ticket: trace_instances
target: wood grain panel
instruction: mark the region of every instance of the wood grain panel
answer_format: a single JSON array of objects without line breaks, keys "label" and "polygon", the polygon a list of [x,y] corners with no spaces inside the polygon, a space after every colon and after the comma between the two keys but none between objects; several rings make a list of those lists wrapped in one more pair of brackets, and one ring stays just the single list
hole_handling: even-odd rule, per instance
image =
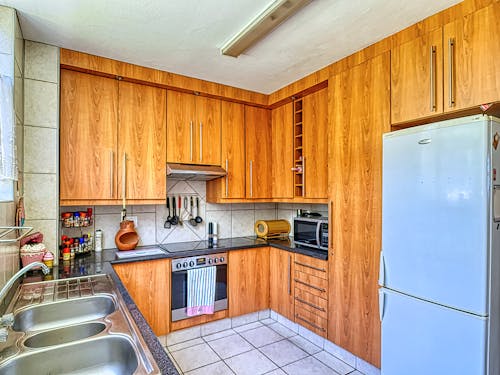
[{"label": "wood grain panel", "polygon": [[269,247],[264,248],[250,249],[229,252],[228,259],[228,291],[229,317],[233,317],[269,308]]},{"label": "wood grain panel", "polygon": [[293,198],[293,173],[291,168],[294,166],[293,153],[293,103],[288,103],[272,110],[272,167],[271,171],[272,175],[272,198]]},{"label": "wood grain panel", "polygon": [[308,95],[303,98],[303,143],[305,162],[305,188],[305,196],[308,198],[326,198],[328,194],[328,140],[326,136],[328,129],[328,88],[323,89]]},{"label": "wood grain panel", "polygon": [[[442,29],[440,28],[430,33],[394,48],[391,52],[391,109],[392,123],[404,122],[413,119],[431,116],[443,112],[443,67],[442,62],[443,56]],[[431,48],[435,48],[435,52],[431,61]],[[431,90],[435,93],[432,101],[431,99]],[[431,86],[431,79],[435,83]]]},{"label": "wood grain panel", "polygon": [[245,139],[247,172],[246,177],[246,198],[272,198],[272,174],[271,168],[272,155],[271,157],[272,149],[271,142],[272,136],[271,117],[270,110],[255,107],[245,106]]},{"label": "wood grain panel", "polygon": [[117,127],[118,82],[114,80],[61,69],[60,131],[60,199],[116,199],[116,163],[117,159],[116,150]]},{"label": "wood grain panel", "polygon": [[328,279],[328,261],[327,261],[296,253],[294,259],[294,269],[300,272],[312,275],[324,279]]},{"label": "wood grain panel", "polygon": [[158,336],[166,335],[169,331],[169,326],[171,310],[170,295],[170,277],[171,263],[170,259],[155,260],[118,264],[112,265],[115,271],[155,334]]},{"label": "wood grain panel", "polygon": [[380,322],[378,314],[378,271],[381,240],[382,160],[382,133],[390,131],[390,58],[388,52],[373,59],[333,77],[329,88],[331,92],[329,150],[330,170],[330,222],[336,224],[330,226],[329,280],[332,286],[329,292],[329,340],[380,368]]},{"label": "wood grain panel", "polygon": [[193,163],[194,158],[195,138],[196,125],[194,122],[196,110],[195,105],[195,96],[189,94],[168,90],[167,95],[167,161],[175,163]]},{"label": "wood grain panel", "polygon": [[[119,82],[119,119],[118,142],[118,196],[123,198],[123,168],[126,168],[126,181],[125,190],[127,199],[164,199],[166,194],[166,90],[153,87],[125,82]],[[126,155],[126,163],[124,167],[124,155]]]},{"label": "wood grain panel", "polygon": [[328,299],[328,280],[321,278],[305,273],[299,271],[295,268],[296,264],[294,264],[294,276],[295,288],[299,288],[307,292],[320,297],[324,299]]},{"label": "wood grain panel", "polygon": [[261,105],[266,107],[268,100],[268,96],[264,94],[252,91],[189,77],[155,69],[153,69],[76,51],[65,49],[60,49],[60,63],[63,67],[86,70],[90,72],[101,73],[113,76],[120,76],[127,80],[137,81],[137,83],[147,83],[160,86],[167,89],[174,89],[186,92],[195,93],[195,92],[214,97],[224,98],[242,103]]},{"label": "wood grain panel", "polygon": [[172,321],[170,327],[172,332],[174,331],[206,323],[222,319],[228,317],[228,309],[218,311],[213,314],[209,315],[202,315],[181,320],[173,322]]},{"label": "wood grain panel", "polygon": [[[500,38],[500,21],[500,3],[496,3],[449,24],[444,27],[444,34],[443,41],[445,50],[444,57],[444,108],[445,112],[463,109],[486,103],[492,103],[500,100]],[[450,53],[449,40],[454,40],[453,63],[449,61]],[[450,90],[453,91],[454,103],[450,103]],[[450,69],[452,69],[452,86],[450,89]]]},{"label": "wood grain panel", "polygon": [[328,320],[315,313],[302,308],[303,307],[299,305],[295,305],[295,322],[303,326],[317,334],[323,337],[327,338],[328,326]]},{"label": "wood grain panel", "polygon": [[316,295],[307,292],[299,288],[295,288],[295,305],[302,309],[307,310],[325,319],[329,318],[328,317],[328,301]]},{"label": "wood grain panel", "polygon": [[195,163],[209,165],[221,165],[221,100],[197,96],[196,99],[196,113],[197,113],[195,145]]},{"label": "wood grain panel", "polygon": [[270,308],[274,311],[293,321],[294,319],[294,288],[292,268],[293,268],[293,253],[270,247],[270,271],[269,275],[270,291]]}]

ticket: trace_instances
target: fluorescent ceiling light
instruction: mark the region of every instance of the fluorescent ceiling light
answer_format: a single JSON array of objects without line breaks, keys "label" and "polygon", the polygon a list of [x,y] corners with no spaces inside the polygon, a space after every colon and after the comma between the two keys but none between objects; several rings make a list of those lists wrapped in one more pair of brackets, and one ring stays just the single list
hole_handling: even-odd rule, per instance
[{"label": "fluorescent ceiling light", "polygon": [[264,37],[280,24],[300,10],[303,7],[313,0],[276,0],[270,4],[267,8],[238,33],[226,43],[221,49],[222,54],[234,57],[238,56],[257,42]]}]

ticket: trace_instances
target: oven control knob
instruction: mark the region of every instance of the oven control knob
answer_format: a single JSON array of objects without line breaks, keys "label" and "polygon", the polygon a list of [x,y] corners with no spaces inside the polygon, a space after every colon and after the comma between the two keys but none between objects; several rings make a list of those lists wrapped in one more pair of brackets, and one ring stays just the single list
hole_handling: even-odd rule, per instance
[{"label": "oven control knob", "polygon": [[189,264],[190,267],[193,267],[195,265],[194,261],[190,261]]},{"label": "oven control knob", "polygon": [[216,258],[214,258],[213,261],[214,263],[218,263],[218,259]]},{"label": "oven control knob", "polygon": [[208,263],[211,264],[213,263],[213,260],[212,259],[208,259]]},{"label": "oven control knob", "polygon": [[179,269],[183,266],[182,265],[181,263],[177,263],[176,266],[177,269]]},{"label": "oven control knob", "polygon": [[184,261],[183,266],[185,269],[188,265],[188,263],[186,262],[185,263]]},{"label": "oven control knob", "polygon": [[224,257],[220,257],[219,261],[220,259],[220,262],[224,262]]}]

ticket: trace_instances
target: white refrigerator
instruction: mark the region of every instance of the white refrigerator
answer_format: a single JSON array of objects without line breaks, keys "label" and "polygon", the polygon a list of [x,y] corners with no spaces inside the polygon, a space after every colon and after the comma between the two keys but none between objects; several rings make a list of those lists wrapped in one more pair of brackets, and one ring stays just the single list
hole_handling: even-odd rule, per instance
[{"label": "white refrigerator", "polygon": [[379,309],[382,328],[382,352],[381,375],[445,375],[500,375],[500,133],[500,120],[492,117],[477,115],[410,128],[385,134],[383,140],[383,171],[382,248],[380,260],[379,291]]}]

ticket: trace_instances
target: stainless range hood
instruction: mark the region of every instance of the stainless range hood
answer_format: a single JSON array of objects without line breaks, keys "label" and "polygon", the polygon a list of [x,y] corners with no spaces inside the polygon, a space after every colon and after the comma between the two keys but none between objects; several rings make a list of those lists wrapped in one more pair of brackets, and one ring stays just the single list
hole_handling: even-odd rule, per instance
[{"label": "stainless range hood", "polygon": [[196,165],[194,164],[167,163],[167,176],[169,179],[178,180],[206,181],[212,180],[218,178],[223,177],[227,174],[225,170],[219,166]]}]

